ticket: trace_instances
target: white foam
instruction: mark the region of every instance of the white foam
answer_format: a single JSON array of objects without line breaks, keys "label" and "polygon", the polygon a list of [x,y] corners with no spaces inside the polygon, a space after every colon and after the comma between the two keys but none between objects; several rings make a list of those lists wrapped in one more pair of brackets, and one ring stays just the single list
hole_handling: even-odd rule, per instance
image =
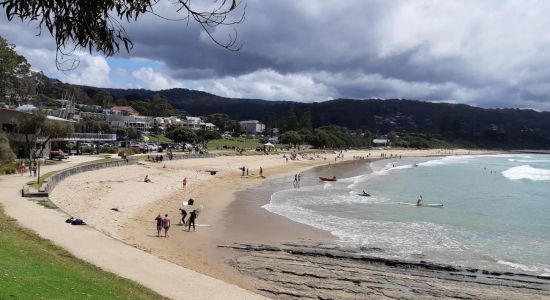
[{"label": "white foam", "polygon": [[539,271],[539,268],[533,266],[529,266],[517,263],[505,261],[503,260],[498,260],[497,263],[511,267],[515,269],[517,269],[528,272],[535,272]]},{"label": "white foam", "polygon": [[347,194],[340,196],[336,195],[329,197],[306,195],[301,196],[274,193],[271,203],[262,206],[266,210],[286,217],[292,220],[330,232],[337,237],[340,244],[358,247],[366,245],[370,247],[379,247],[387,250],[394,255],[407,258],[427,250],[442,249],[454,251],[464,251],[465,246],[453,239],[456,234],[454,230],[442,225],[425,222],[398,222],[349,218],[345,218],[315,211],[307,208],[311,206],[324,205],[330,205],[361,202],[365,203],[384,202],[388,200],[383,198],[354,196]]},{"label": "white foam", "polygon": [[535,181],[550,181],[550,170],[546,169],[535,168],[528,165],[523,165],[521,166],[513,167],[506,170],[500,173],[505,177],[511,180],[518,180],[525,179]]},{"label": "white foam", "polygon": [[462,164],[469,163],[472,159],[476,158],[474,156],[464,155],[462,156],[450,156],[444,157],[440,159],[431,160],[426,162],[418,163],[418,166],[430,167],[437,166],[453,164]]}]

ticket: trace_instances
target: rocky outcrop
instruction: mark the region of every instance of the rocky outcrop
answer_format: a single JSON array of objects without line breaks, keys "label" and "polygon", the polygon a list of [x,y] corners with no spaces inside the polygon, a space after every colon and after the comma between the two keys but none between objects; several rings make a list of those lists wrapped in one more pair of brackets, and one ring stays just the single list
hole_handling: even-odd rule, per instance
[{"label": "rocky outcrop", "polygon": [[242,273],[258,279],[257,290],[271,297],[281,299],[293,299],[297,298],[310,299],[426,299],[433,298],[480,299],[537,299],[550,298],[550,279],[522,274],[488,272],[475,269],[463,269],[448,265],[435,264],[423,261],[414,262],[366,256],[353,250],[329,246],[284,244],[278,245],[233,244],[222,246],[236,250],[238,255],[230,263]]}]

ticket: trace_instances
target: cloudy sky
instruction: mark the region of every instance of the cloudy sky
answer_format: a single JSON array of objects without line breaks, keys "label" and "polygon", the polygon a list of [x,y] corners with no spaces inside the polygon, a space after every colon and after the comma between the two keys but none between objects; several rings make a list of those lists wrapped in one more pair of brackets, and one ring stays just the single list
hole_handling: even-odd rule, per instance
[{"label": "cloudy sky", "polygon": [[[229,28],[217,28],[215,34],[222,42],[232,30],[237,30],[241,51],[233,52],[221,48],[208,39],[198,26],[181,22],[171,22],[149,15],[125,27],[135,46],[132,51],[107,58],[97,54],[79,53],[81,63],[79,69],[64,73],[55,70],[54,40],[45,33],[37,38],[36,24],[8,23],[2,14],[0,18],[0,34],[16,45],[18,52],[26,56],[34,68],[66,82],[105,87],[144,88],[156,90],[177,87],[202,90],[223,96],[312,102],[338,98],[401,98],[462,103],[485,107],[514,107],[550,110],[550,1],[464,0],[460,1],[372,0],[242,0],[246,7],[246,18],[243,23]],[[173,16],[173,7],[168,0],[164,0],[154,9],[163,16]]]}]

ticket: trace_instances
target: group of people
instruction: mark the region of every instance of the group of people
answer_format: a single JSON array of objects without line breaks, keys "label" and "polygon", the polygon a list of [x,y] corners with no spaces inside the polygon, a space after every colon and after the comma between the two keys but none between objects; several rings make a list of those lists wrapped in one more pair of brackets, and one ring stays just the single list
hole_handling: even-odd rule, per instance
[{"label": "group of people", "polygon": [[[37,176],[38,162],[36,161],[31,161],[28,168],[29,172],[29,176],[33,176],[35,177]],[[20,166],[19,167],[19,172],[22,177],[25,173],[27,169],[27,167],[24,162],[21,162]]]},{"label": "group of people", "polygon": [[161,217],[161,214],[158,214],[158,215],[155,219],[157,227],[157,237],[161,237],[160,236],[162,229],[164,229],[164,237],[168,237],[168,232],[171,225],[171,222],[169,216],[168,218],[168,214],[165,214],[164,218]]},{"label": "group of people", "polygon": [[186,218],[187,217],[187,213],[185,209],[181,208],[180,207],[181,221],[181,225],[186,226],[187,224],[188,228],[188,231],[190,231],[192,225],[194,231],[196,231],[195,224],[195,220],[197,219],[199,212],[197,209],[192,210],[189,214],[189,218],[186,223],[185,217]]}]

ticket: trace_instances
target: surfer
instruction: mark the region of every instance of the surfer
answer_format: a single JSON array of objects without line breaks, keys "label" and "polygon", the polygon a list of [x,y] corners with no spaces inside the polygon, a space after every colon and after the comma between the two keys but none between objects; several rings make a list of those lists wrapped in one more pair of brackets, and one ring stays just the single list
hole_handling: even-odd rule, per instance
[{"label": "surfer", "polygon": [[423,204],[422,196],[420,194],[420,196],[417,200],[416,206],[417,205],[418,206],[422,206]]},{"label": "surfer", "polygon": [[178,210],[180,210],[181,218],[181,224],[184,225],[186,224],[185,219],[187,215],[187,211],[186,213],[185,209],[181,208]]}]

